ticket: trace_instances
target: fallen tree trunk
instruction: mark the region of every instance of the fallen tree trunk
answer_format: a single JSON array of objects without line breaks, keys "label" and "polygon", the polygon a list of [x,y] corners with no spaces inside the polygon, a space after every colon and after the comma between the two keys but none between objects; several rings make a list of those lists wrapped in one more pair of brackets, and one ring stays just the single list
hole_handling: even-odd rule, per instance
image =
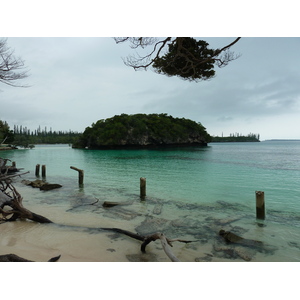
[{"label": "fallen tree trunk", "polygon": [[155,241],[160,238],[161,243],[166,254],[170,259],[170,260],[174,262],[178,262],[180,261],[173,253],[170,247],[171,246],[172,247],[171,241],[172,242],[177,241],[185,243],[189,243],[194,241],[183,240],[181,239],[169,239],[162,233],[155,233],[148,236],[142,236],[138,234],[125,230],[117,228],[100,228],[103,230],[108,230],[113,231],[119,233],[121,233],[143,242],[141,246],[141,250],[144,254],[146,251],[146,247],[151,241]]},{"label": "fallen tree trunk", "polygon": [[[32,212],[24,207],[22,203],[23,198],[21,196],[11,184],[7,184],[4,190],[0,191],[0,214],[2,217],[0,220],[5,221],[14,221],[18,219],[28,219],[36,222],[43,223],[52,223],[52,221],[45,217],[38,214]],[[11,208],[10,210],[3,209],[7,206]],[[12,196],[8,195],[12,192]],[[6,192],[7,189],[10,192]]]}]

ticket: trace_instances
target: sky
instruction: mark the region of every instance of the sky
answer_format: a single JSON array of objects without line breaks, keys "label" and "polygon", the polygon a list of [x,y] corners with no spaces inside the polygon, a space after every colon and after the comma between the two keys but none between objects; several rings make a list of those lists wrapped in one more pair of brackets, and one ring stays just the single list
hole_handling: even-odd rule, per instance
[{"label": "sky", "polygon": [[[0,119],[8,122],[12,130],[15,124],[33,130],[39,127],[55,130],[84,132],[85,128],[102,119],[106,119],[118,114],[155,113],[166,113],[175,117],[184,117],[201,123],[212,136],[228,136],[233,133],[246,135],[250,133],[260,134],[260,139],[300,139],[300,83],[300,37],[277,37],[273,34],[257,37],[247,35],[230,49],[241,56],[223,68],[215,67],[216,75],[213,79],[196,83],[183,80],[179,78],[160,75],[149,69],[145,71],[136,71],[124,64],[122,59],[135,53],[127,43],[117,45],[112,37],[104,35],[94,36],[93,30],[89,36],[80,37],[75,34],[63,31],[61,37],[56,31],[48,36],[30,34],[17,30],[2,36],[7,38],[7,45],[15,51],[15,56],[20,57],[24,60],[31,76],[19,82],[30,86],[26,88],[12,87],[0,83]],[[223,31],[220,35],[196,37],[207,41],[212,48],[224,47],[235,39],[236,35],[225,35]]]}]

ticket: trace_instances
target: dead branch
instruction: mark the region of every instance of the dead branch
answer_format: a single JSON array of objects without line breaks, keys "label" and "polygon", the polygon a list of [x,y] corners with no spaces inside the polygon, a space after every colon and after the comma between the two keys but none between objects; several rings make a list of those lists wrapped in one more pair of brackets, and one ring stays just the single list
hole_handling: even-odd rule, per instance
[{"label": "dead branch", "polygon": [[124,234],[138,240],[143,242],[141,246],[141,252],[144,253],[146,252],[146,247],[151,241],[155,241],[158,239],[160,240],[164,250],[166,254],[170,259],[173,262],[179,262],[179,259],[175,256],[171,250],[170,245],[172,248],[172,246],[171,242],[176,241],[187,243],[194,242],[192,241],[185,240],[179,239],[169,239],[162,233],[155,233],[148,236],[142,236],[138,234],[125,230],[117,228],[100,228],[103,230],[108,230]]},{"label": "dead branch", "polygon": [[0,82],[14,87],[29,87],[25,85],[19,85],[14,82],[27,77],[28,77],[28,70],[26,70],[25,65],[25,61],[20,58],[16,58],[14,55],[14,50],[13,50],[7,46],[7,40],[5,39],[1,39],[0,42]]},{"label": "dead branch", "polygon": [[23,199],[16,189],[11,183],[11,179],[14,177],[24,175],[30,172],[27,172],[20,174],[7,175],[7,171],[9,168],[6,164],[9,159],[4,159],[0,158],[0,221],[14,221],[18,219],[28,219],[36,222],[43,223],[53,223],[50,220],[42,216],[32,212],[24,207],[22,203]]}]

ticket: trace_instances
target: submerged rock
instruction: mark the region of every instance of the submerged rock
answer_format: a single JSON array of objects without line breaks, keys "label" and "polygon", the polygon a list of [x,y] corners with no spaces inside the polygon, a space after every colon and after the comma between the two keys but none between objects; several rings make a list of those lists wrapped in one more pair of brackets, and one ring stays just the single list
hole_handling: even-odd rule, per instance
[{"label": "submerged rock", "polygon": [[127,258],[129,262],[158,262],[157,256],[155,254],[151,253],[141,253],[137,254],[130,254],[126,255],[126,259]]},{"label": "submerged rock", "polygon": [[45,184],[41,186],[40,189],[41,190],[47,191],[58,188],[62,187],[62,185],[58,184]]},{"label": "submerged rock", "polygon": [[49,184],[48,182],[41,180],[37,179],[33,181],[25,180],[23,180],[22,183],[26,185],[31,186],[34,188],[39,188],[41,190],[47,191],[58,188],[62,187],[62,185],[58,184]]}]

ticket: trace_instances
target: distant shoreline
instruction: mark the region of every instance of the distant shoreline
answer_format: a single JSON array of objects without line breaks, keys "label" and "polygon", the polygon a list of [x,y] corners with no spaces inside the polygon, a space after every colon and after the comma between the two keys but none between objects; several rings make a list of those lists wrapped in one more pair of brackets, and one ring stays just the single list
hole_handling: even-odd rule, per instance
[{"label": "distant shoreline", "polygon": [[270,142],[277,141],[275,142],[281,141],[279,142],[283,141],[281,142],[292,141],[296,141],[297,142],[298,141],[299,143],[300,139],[270,139],[269,140],[265,140],[266,142]]}]

